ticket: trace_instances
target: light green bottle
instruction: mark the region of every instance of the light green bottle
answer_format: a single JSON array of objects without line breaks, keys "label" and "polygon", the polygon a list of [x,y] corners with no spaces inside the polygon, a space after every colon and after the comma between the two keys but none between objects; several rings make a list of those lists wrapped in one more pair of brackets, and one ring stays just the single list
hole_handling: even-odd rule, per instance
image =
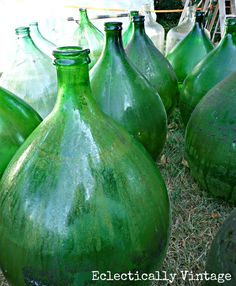
[{"label": "light green bottle", "polygon": [[133,29],[132,26],[132,20],[133,16],[135,16],[139,15],[139,11],[130,11],[129,18],[130,18],[130,22],[127,28],[124,32],[122,38],[124,48],[125,47],[127,46],[132,36]]}]

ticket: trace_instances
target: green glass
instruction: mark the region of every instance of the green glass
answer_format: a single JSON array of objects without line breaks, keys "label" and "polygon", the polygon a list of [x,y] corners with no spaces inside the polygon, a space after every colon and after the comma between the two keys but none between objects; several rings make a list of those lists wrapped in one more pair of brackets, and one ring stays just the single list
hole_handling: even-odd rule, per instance
[{"label": "green glass", "polygon": [[179,85],[181,85],[185,79],[190,73],[193,69],[209,52],[213,50],[214,46],[206,34],[203,24],[204,22],[204,12],[198,11],[196,14],[196,22],[191,32],[167,55],[167,58],[173,67],[178,79]]},{"label": "green glass", "polygon": [[55,67],[52,66],[51,59],[38,49],[33,42],[30,36],[30,32],[28,27],[21,27],[16,29],[17,41],[17,45],[16,52],[13,58],[12,64],[10,65],[9,69],[5,71],[0,79],[0,86],[12,92],[32,106],[44,119],[52,110],[56,100],[56,91],[57,87],[56,78],[56,72]]},{"label": "green glass", "polygon": [[144,23],[144,16],[133,16],[133,33],[132,38],[129,44],[126,49],[127,54],[129,58],[132,62],[138,69],[148,80],[154,88],[159,94],[162,100],[168,115],[173,111],[177,103],[179,94],[178,87],[177,79],[174,71],[170,64],[167,60],[155,46],[145,32]]},{"label": "green glass", "polygon": [[157,93],[144,77],[129,60],[123,48],[121,35],[122,23],[116,22],[109,22],[105,24],[106,36],[104,49],[102,55],[98,62],[91,71],[91,85],[94,96],[101,110],[125,127],[127,131],[131,134],[145,146],[154,159],[158,157],[163,148],[165,142],[167,130],[167,124],[166,113],[162,101]]},{"label": "green glass", "polygon": [[18,98],[10,92],[0,87],[0,159],[0,178],[11,159],[15,153],[21,145],[32,132],[39,124],[42,120],[38,114],[26,103],[19,98]]},{"label": "green glass", "polygon": [[[208,255],[206,267],[206,271],[209,273],[213,273],[217,275],[230,273],[231,277],[230,281],[221,282],[221,285],[233,286],[236,286],[236,266],[235,262],[236,244],[236,209],[234,209],[230,215],[225,221],[218,232],[214,239],[209,252]],[[217,281],[206,281],[204,285],[209,286],[216,286],[220,285]]]},{"label": "green glass", "polygon": [[[142,146],[120,126],[100,111],[92,97],[89,80],[88,50],[82,50],[77,47],[64,47],[54,51],[55,60],[58,76],[58,99],[53,111],[23,144],[9,165],[2,178],[0,185],[0,266],[11,286],[37,285],[74,286],[92,285],[92,271],[106,272],[109,268],[112,272],[124,273],[137,270],[147,272],[160,266],[166,252],[170,229],[170,213],[168,195],[164,182],[154,162]],[[104,286],[104,281],[96,281],[96,285]],[[132,285],[131,280],[122,285]],[[107,286],[115,283],[107,281]]]},{"label": "green glass", "polygon": [[130,18],[130,22],[127,28],[124,32],[122,38],[124,48],[125,47],[127,46],[132,36],[132,17],[135,16],[139,15],[139,11],[130,11],[129,18]]},{"label": "green glass", "polygon": [[187,77],[184,82],[181,93],[180,100],[180,109],[182,118],[185,125],[186,125],[189,119],[192,112],[201,99],[205,96],[208,91],[225,78],[236,70],[236,18],[227,18],[226,23],[226,33],[224,37],[220,43],[217,48],[212,51],[201,61],[199,63]]},{"label": "green glass", "polygon": [[193,176],[202,187],[210,192],[214,196],[220,197],[226,200],[236,203],[236,175],[235,171],[236,165],[236,140],[235,136],[236,120],[235,116],[236,102],[236,73],[233,74],[217,85],[202,99],[193,112],[186,129],[186,137],[185,141],[186,157],[190,167]]},{"label": "green glass", "polygon": [[97,29],[92,23],[89,19],[87,13],[87,9],[81,8],[79,9],[80,13],[80,18],[79,25],[74,34],[74,42],[75,44],[85,48],[89,48],[91,52],[90,58],[91,58],[90,68],[92,68],[97,61],[101,54],[103,46],[103,42],[104,38],[102,32]]},{"label": "green glass", "polygon": [[53,51],[56,47],[57,46],[42,36],[41,32],[39,31],[38,22],[32,22],[29,24],[30,28],[31,37],[36,46],[40,49],[43,53],[52,58],[53,57],[52,54]]}]

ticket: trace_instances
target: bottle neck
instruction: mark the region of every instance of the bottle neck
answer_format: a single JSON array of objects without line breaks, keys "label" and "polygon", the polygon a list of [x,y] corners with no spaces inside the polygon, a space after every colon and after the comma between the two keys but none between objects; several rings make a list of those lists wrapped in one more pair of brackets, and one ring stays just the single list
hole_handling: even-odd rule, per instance
[{"label": "bottle neck", "polygon": [[104,52],[105,54],[110,53],[108,54],[113,55],[114,51],[119,54],[121,55],[125,55],[125,52],[122,41],[122,37],[121,30],[113,30],[111,31],[106,31],[105,36],[105,43]]},{"label": "bottle neck", "polygon": [[38,25],[31,25],[30,28],[32,32],[33,30],[34,35],[39,35],[40,37],[41,34],[39,30]]},{"label": "bottle neck", "polygon": [[144,36],[146,35],[145,31],[145,27],[144,22],[133,22],[133,35],[136,36],[140,36],[138,35]]},{"label": "bottle neck", "polygon": [[226,34],[232,35],[232,37],[236,38],[236,25],[227,25],[226,28]]},{"label": "bottle neck", "polygon": [[154,22],[154,20],[150,11],[144,11],[145,20],[148,22]]},{"label": "bottle neck", "polygon": [[56,104],[55,109],[71,110],[71,108],[80,109],[80,110],[86,106],[86,98],[92,95],[91,94],[89,75],[89,69],[88,64],[70,66],[62,65],[56,65],[57,72],[58,86],[58,95]]},{"label": "bottle neck", "polygon": [[80,25],[85,25],[89,23],[90,23],[90,21],[87,14],[87,10],[83,9],[81,9],[80,12]]}]

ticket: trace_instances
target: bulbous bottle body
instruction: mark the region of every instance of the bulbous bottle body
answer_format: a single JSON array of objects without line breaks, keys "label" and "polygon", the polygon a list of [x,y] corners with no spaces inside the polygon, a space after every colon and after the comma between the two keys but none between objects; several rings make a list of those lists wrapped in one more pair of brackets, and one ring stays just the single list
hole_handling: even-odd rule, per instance
[{"label": "bulbous bottle body", "polygon": [[191,32],[176,46],[172,50],[167,56],[167,58],[171,64],[177,76],[180,86],[184,81],[187,76],[193,69],[209,52],[213,50],[214,46],[206,34],[203,25],[203,12],[197,12],[196,18],[196,22]]},{"label": "bulbous bottle body", "polygon": [[22,144],[35,128],[39,125],[42,120],[40,116],[27,104],[8,91],[0,87],[0,159],[0,178],[11,159],[15,153]]},{"label": "bulbous bottle body", "polygon": [[89,48],[91,52],[90,58],[91,58],[90,68],[92,68],[97,61],[101,54],[103,45],[103,36],[102,32],[97,29],[92,23],[89,19],[87,14],[87,10],[81,8],[80,11],[80,20],[79,25],[78,27],[74,33],[74,44],[82,47]]},{"label": "bulbous bottle body", "polygon": [[154,20],[150,11],[151,9],[151,5],[147,4],[145,4],[144,7],[143,15],[145,16],[145,29],[146,33],[153,43],[158,50],[163,54],[164,54],[165,35],[165,31],[162,25]]},{"label": "bulbous bottle body", "polygon": [[[67,47],[54,52],[58,74],[58,100],[54,110],[33,133],[17,153],[6,171],[0,184],[0,232],[0,265],[11,286],[42,285],[70,286],[75,285],[84,286],[94,284],[92,271],[106,272],[108,268],[113,272],[125,273],[133,270],[148,271],[161,263],[165,255],[169,235],[170,219],[168,194],[160,174],[153,161],[142,146],[123,129],[99,110],[91,94],[88,71],[88,51]],[[97,285],[104,285],[104,281],[95,281]],[[108,281],[107,285],[114,284]],[[132,281],[126,282],[128,286]]]},{"label": "bulbous bottle body", "polygon": [[53,58],[52,52],[56,47],[56,45],[51,42],[42,36],[42,35],[39,30],[38,23],[39,22],[32,22],[31,21],[30,26],[31,37],[36,46],[45,54],[46,54],[48,57]]},{"label": "bulbous bottle body", "polygon": [[126,55],[122,45],[121,34],[121,23],[105,23],[106,35],[106,41],[102,56],[91,71],[91,87],[96,101],[103,112],[111,117],[122,125],[131,134],[145,146],[155,160],[163,148],[165,141],[167,129],[167,124],[166,113],[162,102],[159,96],[143,75],[141,74],[129,60]]},{"label": "bulbous bottle body", "polygon": [[[206,271],[211,274],[212,273],[218,276],[229,273],[231,276],[226,278],[228,279],[226,281],[223,277],[223,284],[228,286],[232,286],[236,285],[236,269],[235,264],[236,242],[236,209],[234,209],[230,215],[225,221],[216,235],[214,239],[209,252],[208,255],[206,267]],[[205,282],[205,286],[215,286],[219,285],[218,281],[209,280]]]},{"label": "bulbous bottle body", "polygon": [[194,15],[196,10],[195,6],[192,6],[187,8],[187,13],[186,17],[182,23],[175,27],[169,30],[167,34],[166,41],[166,54],[168,54],[177,44],[183,40],[192,29],[194,25],[195,21]]},{"label": "bulbous bottle body", "polygon": [[211,195],[236,203],[236,188],[235,190],[236,178],[235,169],[236,165],[235,152],[236,152],[235,131],[236,121],[235,117],[236,99],[236,85],[235,83],[236,73],[233,74],[210,90],[197,106],[193,112],[187,125],[185,142],[186,158],[189,163],[190,169],[193,176],[202,188],[206,189]]},{"label": "bulbous bottle body", "polygon": [[129,18],[130,16],[130,22],[127,28],[123,33],[122,38],[123,45],[125,48],[128,44],[132,36],[133,29],[132,24],[132,17],[135,16],[139,15],[139,12],[137,11],[130,11]]},{"label": "bulbous bottle body", "polygon": [[228,31],[220,43],[217,48],[212,51],[201,61],[197,65],[187,77],[184,82],[181,92],[180,99],[180,106],[181,116],[184,123],[186,125],[189,119],[191,114],[196,106],[211,88],[235,71],[236,71],[236,40],[235,36],[236,24],[236,20],[233,18],[227,18]]},{"label": "bulbous bottle body", "polygon": [[36,47],[31,38],[29,32],[29,28],[25,27],[15,29],[18,37],[16,53],[8,70],[5,71],[0,79],[0,85],[4,88],[12,92],[25,101],[30,105],[39,113],[41,117],[45,118],[52,110],[56,100],[56,72],[54,67],[52,66],[50,58],[44,54]]},{"label": "bulbous bottle body", "polygon": [[144,28],[144,16],[134,16],[133,21],[133,30],[134,30],[132,38],[129,44],[126,49],[127,55],[131,61],[142,74],[146,77],[153,87],[159,94],[165,107],[168,116],[173,111],[177,103],[179,94],[178,87],[177,79],[174,71],[172,67],[168,61],[156,48],[150,40],[146,34]]}]

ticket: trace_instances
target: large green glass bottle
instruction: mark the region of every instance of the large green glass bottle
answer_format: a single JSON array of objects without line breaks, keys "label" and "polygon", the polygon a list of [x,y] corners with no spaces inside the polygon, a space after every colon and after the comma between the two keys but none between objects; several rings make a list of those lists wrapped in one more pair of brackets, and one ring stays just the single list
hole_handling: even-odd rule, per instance
[{"label": "large green glass bottle", "polygon": [[187,77],[184,82],[180,98],[180,109],[182,118],[185,125],[186,125],[189,119],[192,112],[201,99],[205,96],[208,91],[225,78],[236,70],[236,18],[227,18],[226,23],[226,33],[224,37],[221,41],[217,48],[212,51],[201,61],[199,63]]},{"label": "large green glass bottle", "polygon": [[[74,286],[92,285],[93,271],[105,272],[109,269],[113,273],[123,273],[139,271],[147,273],[159,267],[165,255],[169,236],[170,224],[170,215],[168,195],[164,182],[154,162],[142,146],[135,140],[120,126],[100,111],[95,102],[90,89],[88,67],[88,50],[81,50],[77,47],[58,48],[54,53],[58,76],[58,100],[53,111],[33,133],[21,147],[7,168],[0,184],[0,266],[9,283],[13,286],[37,285]],[[95,281],[97,285],[103,286],[105,281]],[[105,285],[114,285],[114,281],[108,281]],[[122,285],[131,285],[133,281],[127,281]]]},{"label": "large green glass bottle", "polygon": [[156,48],[163,54],[164,54],[165,35],[165,31],[162,25],[155,21],[150,11],[151,9],[151,5],[149,4],[144,4],[143,7],[143,14],[145,17],[145,29],[146,33],[148,36],[152,41]]},{"label": "large green glass bottle", "polygon": [[191,32],[176,46],[172,50],[167,56],[167,58],[171,64],[174,69],[178,79],[180,87],[187,76],[200,61],[211,51],[214,47],[212,43],[206,34],[203,24],[204,20],[204,12],[198,11],[196,13],[196,21],[194,26]]},{"label": "large green glass bottle", "polygon": [[12,92],[32,106],[43,118],[51,112],[56,100],[56,72],[51,63],[51,59],[38,49],[33,42],[30,36],[30,32],[28,27],[21,27],[16,29],[17,41],[17,45],[16,52],[13,58],[12,63],[6,71],[5,71],[0,79],[0,86]]},{"label": "large green glass bottle", "polygon": [[89,48],[91,52],[90,58],[91,58],[90,68],[94,67],[93,66],[97,61],[101,54],[103,46],[103,36],[102,32],[97,29],[92,23],[89,19],[87,13],[87,9],[81,8],[79,9],[80,13],[80,18],[79,25],[75,32],[74,33],[74,43],[82,47]]},{"label": "large green glass bottle", "polygon": [[235,115],[236,103],[236,73],[233,74],[217,85],[202,99],[193,112],[187,125],[185,142],[186,156],[188,162],[193,176],[202,187],[210,192],[214,196],[220,197],[226,200],[236,203],[236,175],[235,171],[236,167],[236,139],[235,135],[236,121]]},{"label": "large green glass bottle", "polygon": [[127,54],[129,58],[139,71],[144,74],[147,79],[159,94],[164,104],[166,111],[168,115],[172,112],[176,105],[178,98],[179,93],[177,79],[175,73],[173,69],[168,61],[154,45],[148,36],[146,35],[144,25],[144,16],[133,16],[133,33],[132,38],[129,44],[126,49]]},{"label": "large green glass bottle", "polygon": [[103,112],[110,116],[126,128],[126,130],[144,145],[155,160],[162,150],[165,142],[167,130],[167,124],[166,113],[162,101],[157,93],[142,74],[138,71],[128,58],[123,48],[121,35],[122,23],[116,22],[109,22],[105,24],[106,37],[104,49],[102,55],[97,63],[91,71],[91,85],[95,99]]},{"label": "large green glass bottle", "polygon": [[30,28],[31,37],[36,46],[45,54],[50,57],[54,57],[52,56],[52,52],[56,47],[57,46],[42,36],[41,32],[39,31],[38,22],[32,22],[29,24]]},{"label": "large green glass bottle", "polygon": [[42,119],[40,117],[29,105],[8,91],[0,87],[0,159],[0,178],[11,159],[20,146],[36,127],[38,126]]},{"label": "large green glass bottle", "polygon": [[210,280],[205,282],[204,286],[219,286],[217,285],[236,286],[236,266],[235,262],[236,246],[236,209],[234,209],[230,215],[225,221],[218,232],[214,239],[209,252],[206,265],[206,271],[214,275],[220,276],[225,275],[229,273],[232,276],[227,275],[227,281],[221,282]]},{"label": "large green glass bottle", "polygon": [[124,48],[125,47],[127,46],[132,36],[133,29],[132,24],[132,20],[133,16],[135,16],[139,15],[139,11],[130,11],[129,18],[130,18],[130,22],[127,28],[124,32],[122,38]]}]

